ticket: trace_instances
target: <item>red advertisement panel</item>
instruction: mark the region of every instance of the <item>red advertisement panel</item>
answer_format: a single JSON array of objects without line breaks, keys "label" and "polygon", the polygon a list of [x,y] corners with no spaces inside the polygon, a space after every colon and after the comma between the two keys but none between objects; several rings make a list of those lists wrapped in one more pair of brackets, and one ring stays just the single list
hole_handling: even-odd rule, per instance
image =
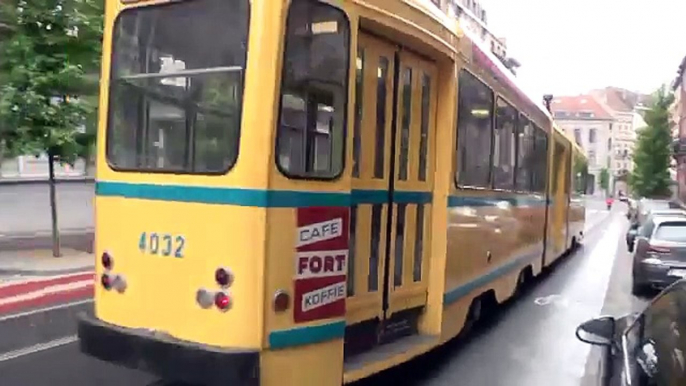
[{"label": "red advertisement panel", "polygon": [[349,209],[338,207],[310,207],[297,209],[297,224],[295,265],[294,304],[294,319],[296,323],[345,316],[346,283],[348,260],[349,223]]}]

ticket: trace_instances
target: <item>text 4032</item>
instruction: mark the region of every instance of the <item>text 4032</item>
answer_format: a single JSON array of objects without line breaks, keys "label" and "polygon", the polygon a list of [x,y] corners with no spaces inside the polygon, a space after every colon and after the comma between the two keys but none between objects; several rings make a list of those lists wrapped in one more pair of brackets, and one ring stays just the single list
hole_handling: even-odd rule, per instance
[{"label": "text 4032", "polygon": [[163,234],[152,232],[151,233],[143,232],[139,239],[139,248],[142,253],[154,255],[171,256],[178,258],[184,257],[185,237],[181,235]]}]

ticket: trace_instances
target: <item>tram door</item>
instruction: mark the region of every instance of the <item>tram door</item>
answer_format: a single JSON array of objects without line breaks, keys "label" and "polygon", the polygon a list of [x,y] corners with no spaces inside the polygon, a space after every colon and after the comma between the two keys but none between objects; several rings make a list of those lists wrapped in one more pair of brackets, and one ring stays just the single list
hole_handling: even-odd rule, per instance
[{"label": "tram door", "polygon": [[368,35],[360,34],[356,62],[355,119],[350,132],[353,137],[353,204],[351,210],[351,244],[348,282],[346,354],[350,355],[417,332],[417,322],[427,302],[430,237],[429,233],[434,167],[436,92],[436,68],[432,62],[392,44]]}]

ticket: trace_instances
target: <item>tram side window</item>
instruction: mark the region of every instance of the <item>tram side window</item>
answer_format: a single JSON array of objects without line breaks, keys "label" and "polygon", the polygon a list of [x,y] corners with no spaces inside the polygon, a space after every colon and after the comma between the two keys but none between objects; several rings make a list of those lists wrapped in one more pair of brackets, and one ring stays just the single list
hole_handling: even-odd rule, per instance
[{"label": "tram side window", "polygon": [[493,104],[494,100],[493,91],[471,74],[462,69],[459,78],[459,99],[458,103],[457,142],[458,182],[459,186],[481,187],[490,188],[491,148],[491,138],[493,126]]},{"label": "tram side window", "polygon": [[[113,35],[113,49],[106,151],[108,161],[114,169],[134,171],[158,171],[182,173],[219,173],[227,171],[235,162],[238,154],[243,90],[243,75],[246,62],[249,12],[249,0],[198,0],[191,2],[180,2],[157,7],[133,8],[122,12],[116,22]],[[222,39],[207,39],[208,36],[222,36]]]},{"label": "tram side window", "polygon": [[326,4],[310,0],[293,0],[288,15],[282,79],[280,120],[277,133],[277,162],[281,171],[288,176],[327,179],[337,177],[342,172],[344,163],[345,113],[347,94],[349,35],[349,25],[344,13],[338,9]]},{"label": "tram side window", "polygon": [[532,177],[535,169],[534,136],[534,128],[530,121],[524,116],[520,114],[518,122],[518,141],[517,168],[515,182],[515,186],[518,191],[528,192],[532,190]]},{"label": "tram side window", "polygon": [[548,141],[545,131],[535,125],[535,132],[534,155],[535,159],[533,164],[534,170],[532,191],[539,193],[544,193],[546,184]]},{"label": "tram side window", "polygon": [[494,189],[512,190],[514,186],[516,146],[516,130],[518,111],[511,105],[498,97],[496,105],[496,123],[494,133],[494,151],[493,162],[494,184]]}]

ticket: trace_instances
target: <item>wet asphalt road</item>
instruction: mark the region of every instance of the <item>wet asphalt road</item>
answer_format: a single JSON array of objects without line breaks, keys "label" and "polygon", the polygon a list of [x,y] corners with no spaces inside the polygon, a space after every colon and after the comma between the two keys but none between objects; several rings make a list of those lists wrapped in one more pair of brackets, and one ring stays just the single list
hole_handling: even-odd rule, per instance
[{"label": "wet asphalt road", "polygon": [[[610,216],[596,205],[590,205],[587,222],[597,224],[588,234],[584,247],[558,264],[553,271],[520,297],[502,307],[493,320],[464,339],[459,339],[410,363],[374,377],[355,386],[388,384],[417,385],[484,385],[488,386],[513,385],[578,386],[584,374],[591,347],[576,341],[573,331],[577,324],[610,308],[618,312],[631,311],[627,308],[640,307],[642,301],[634,299],[626,288],[626,281],[623,277],[628,254],[621,241],[626,224],[618,206]],[[74,317],[74,312],[61,313],[61,322],[43,326],[25,322],[22,333],[28,336],[42,334],[45,341],[53,341],[54,347],[28,354],[14,349],[10,355],[0,353],[0,373],[2,385],[103,385],[124,385],[141,386],[155,384],[155,379],[146,374],[121,368],[83,356],[78,351],[77,344],[69,339],[76,332],[65,327],[65,322]],[[0,317],[0,339],[9,332],[3,326]],[[614,271],[617,283],[609,283]],[[81,304],[78,308],[88,308],[91,304]],[[67,336],[66,340],[53,340]],[[51,316],[42,316],[47,321]]]}]

